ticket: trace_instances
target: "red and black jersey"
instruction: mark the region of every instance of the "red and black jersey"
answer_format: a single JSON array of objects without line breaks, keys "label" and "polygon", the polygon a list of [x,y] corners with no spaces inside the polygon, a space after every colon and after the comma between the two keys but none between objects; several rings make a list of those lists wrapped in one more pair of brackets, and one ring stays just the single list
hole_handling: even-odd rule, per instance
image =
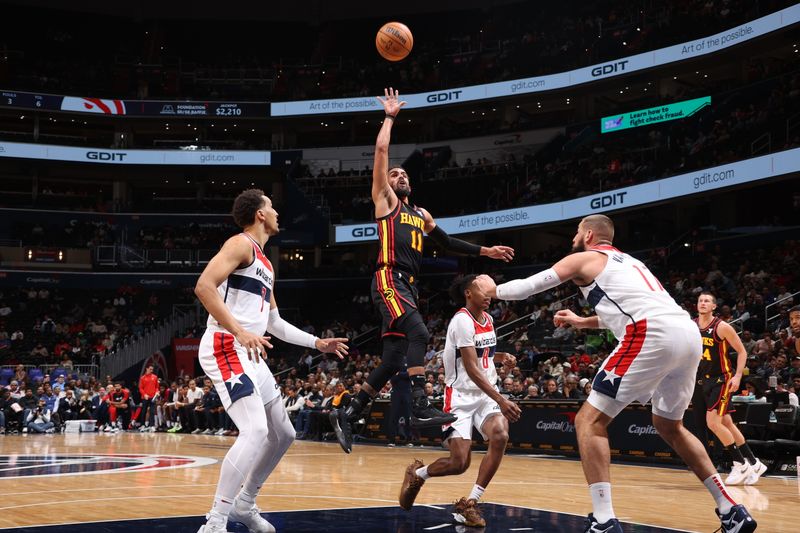
[{"label": "red and black jersey", "polygon": [[377,219],[378,232],[380,243],[380,248],[377,263],[377,269],[397,269],[411,276],[412,283],[419,273],[422,255],[424,235],[423,230],[425,222],[421,211],[398,200],[398,204],[390,214]]},{"label": "red and black jersey", "polygon": [[129,392],[126,388],[122,388],[120,391],[112,390],[109,396],[111,397],[111,401],[119,403],[127,403],[129,396]]},{"label": "red and black jersey", "polygon": [[717,316],[704,328],[699,324],[699,316],[695,321],[700,329],[703,346],[703,351],[697,374],[698,379],[705,378],[717,378],[722,376],[728,379],[732,373],[732,367],[729,352],[728,342],[718,336],[717,329],[721,321]]}]

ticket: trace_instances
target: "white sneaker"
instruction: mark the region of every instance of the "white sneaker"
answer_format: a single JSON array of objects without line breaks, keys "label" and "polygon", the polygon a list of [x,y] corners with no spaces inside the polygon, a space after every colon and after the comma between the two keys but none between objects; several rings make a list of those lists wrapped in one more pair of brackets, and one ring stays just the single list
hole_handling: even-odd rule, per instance
[{"label": "white sneaker", "polygon": [[148,432],[152,433],[157,431],[155,426],[150,426],[148,430]]},{"label": "white sneaker", "polygon": [[138,430],[139,432],[143,433],[149,431],[149,426],[140,426]]},{"label": "white sneaker", "polygon": [[219,430],[215,432],[215,435],[222,436],[224,434],[225,430],[224,428],[220,428]]},{"label": "white sneaker", "polygon": [[190,433],[195,434],[199,434],[203,431],[202,430],[198,428],[194,430]]},{"label": "white sneaker", "polygon": [[742,463],[734,461],[731,472],[725,481],[725,485],[737,485],[743,483],[750,474],[751,469],[749,463],[746,462]]},{"label": "white sneaker", "polygon": [[261,510],[254,504],[248,507],[244,507],[248,504],[238,499],[236,499],[229,515],[229,520],[241,523],[247,527],[250,533],[275,533],[276,529],[265,519],[261,515]]},{"label": "white sneaker", "polygon": [[756,463],[754,465],[750,465],[749,470],[749,474],[744,481],[745,485],[753,485],[757,483],[759,479],[767,470],[767,466],[758,459],[756,459]]},{"label": "white sneaker", "polygon": [[206,435],[208,435],[214,433],[213,430],[209,429],[208,429],[201,431],[201,434]]},{"label": "white sneaker", "polygon": [[225,520],[220,518],[216,515],[207,515],[207,523],[200,527],[197,533],[227,533],[227,525]]}]

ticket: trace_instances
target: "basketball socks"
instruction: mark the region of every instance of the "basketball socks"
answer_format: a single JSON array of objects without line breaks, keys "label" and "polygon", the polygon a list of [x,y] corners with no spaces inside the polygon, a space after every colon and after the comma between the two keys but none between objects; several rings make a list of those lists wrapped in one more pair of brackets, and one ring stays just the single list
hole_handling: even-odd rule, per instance
[{"label": "basketball socks", "polygon": [[485,491],[485,488],[477,484],[476,483],[473,487],[471,492],[468,498],[476,501],[477,503],[481,498]]},{"label": "basketball socks", "polygon": [[430,478],[431,477],[428,473],[428,468],[427,466],[423,466],[415,471],[416,475],[424,480],[426,480]]},{"label": "basketball socks", "polygon": [[736,503],[734,501],[729,495],[723,482],[719,474],[714,474],[703,481],[704,484],[709,491],[716,502],[717,507],[721,515],[727,514]]},{"label": "basketball socks", "polygon": [[748,463],[752,465],[756,464],[757,460],[749,446],[746,442],[738,446],[738,448],[743,456],[747,459]]},{"label": "basketball socks", "polygon": [[742,464],[746,464],[745,460],[740,450],[734,442],[732,445],[726,446],[726,450],[727,450],[734,461]]},{"label": "basketball socks", "polygon": [[233,501],[229,501],[228,499],[217,496],[214,501],[211,513],[212,518],[215,515],[224,519],[229,515],[233,505]]},{"label": "basketball socks", "polygon": [[613,509],[611,495],[611,484],[608,482],[600,482],[589,485],[593,508],[593,515],[599,524],[604,524],[611,519],[616,517]]}]

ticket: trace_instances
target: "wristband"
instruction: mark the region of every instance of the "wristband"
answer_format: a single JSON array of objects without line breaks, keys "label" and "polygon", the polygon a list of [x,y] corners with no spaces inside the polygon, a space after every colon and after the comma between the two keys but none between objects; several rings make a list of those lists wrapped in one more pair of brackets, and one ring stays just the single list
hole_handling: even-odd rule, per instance
[{"label": "wristband", "polygon": [[386,113],[385,116],[385,118],[392,119],[390,120],[394,121],[396,117],[397,116]]}]

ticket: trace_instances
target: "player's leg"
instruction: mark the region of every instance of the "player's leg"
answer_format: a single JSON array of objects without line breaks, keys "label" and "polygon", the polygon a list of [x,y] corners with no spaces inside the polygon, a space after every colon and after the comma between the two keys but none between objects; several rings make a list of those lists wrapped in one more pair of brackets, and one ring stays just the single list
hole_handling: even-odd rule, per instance
[{"label": "player's leg", "polygon": [[230,518],[247,526],[251,533],[272,533],[276,529],[266,520],[260,516],[260,510],[255,502],[261,488],[280,460],[294,441],[295,431],[289,419],[280,397],[276,397],[264,406],[269,430],[266,443],[262,443],[259,454],[250,470],[236,499]]},{"label": "player's leg", "polygon": [[734,444],[739,450],[749,466],[749,475],[744,479],[745,484],[749,485],[757,483],[758,479],[766,472],[767,468],[754,454],[747,443],[745,438],[735,423],[734,423],[730,414],[726,413],[722,418],[722,423],[728,429],[732,435],[734,440]]},{"label": "player's leg", "polygon": [[697,327],[686,325],[684,339],[680,338],[680,328],[673,332],[669,352],[673,357],[661,359],[672,361],[672,367],[661,380],[653,393],[652,402],[653,424],[659,434],[678,454],[702,482],[716,502],[722,532],[750,533],[756,529],[756,523],[743,506],[736,503],[728,492],[702,444],[695,436],[684,427],[682,420],[692,395],[696,368],[692,365],[701,359],[697,351],[701,344]]},{"label": "player's leg", "polygon": [[239,429],[239,434],[223,460],[213,506],[206,524],[200,528],[199,533],[221,533],[227,531],[226,526],[236,497],[242,484],[268,438],[268,429],[266,416],[260,396],[255,393],[235,400],[227,409],[228,414]]},{"label": "player's leg", "polygon": [[[614,514],[611,494],[610,471],[610,449],[607,428],[611,421],[626,406],[621,402],[617,402],[611,398],[604,402],[604,398],[592,391],[588,400],[580,409],[575,420],[575,425],[582,467],[588,484],[592,502],[593,511],[590,517],[590,531],[595,531],[594,525],[598,526],[596,531],[603,531],[607,529],[611,532],[619,533],[622,531]],[[591,394],[596,396],[594,403],[603,404],[603,408],[612,414],[607,414],[593,404]]]},{"label": "player's leg", "polygon": [[706,387],[706,400],[709,407],[706,417],[708,427],[717,437],[732,459],[733,465],[730,473],[726,479],[726,484],[730,485],[741,484],[750,476],[751,472],[750,464],[744,458],[735,441],[734,436],[727,425],[722,422],[726,413],[730,398],[727,382],[718,383],[714,383]]},{"label": "player's leg", "polygon": [[421,488],[427,479],[434,477],[438,477],[461,474],[469,468],[471,456],[470,452],[472,440],[453,435],[446,442],[450,451],[449,456],[440,458],[426,467],[421,461],[415,459],[406,469],[399,497],[399,505],[405,510],[410,510]]},{"label": "player's leg", "polygon": [[489,483],[495,474],[499,467],[505,452],[509,437],[509,426],[508,421],[501,413],[496,413],[486,418],[481,427],[481,432],[489,443],[487,453],[482,460],[480,466],[477,479],[469,498],[479,501]]}]

